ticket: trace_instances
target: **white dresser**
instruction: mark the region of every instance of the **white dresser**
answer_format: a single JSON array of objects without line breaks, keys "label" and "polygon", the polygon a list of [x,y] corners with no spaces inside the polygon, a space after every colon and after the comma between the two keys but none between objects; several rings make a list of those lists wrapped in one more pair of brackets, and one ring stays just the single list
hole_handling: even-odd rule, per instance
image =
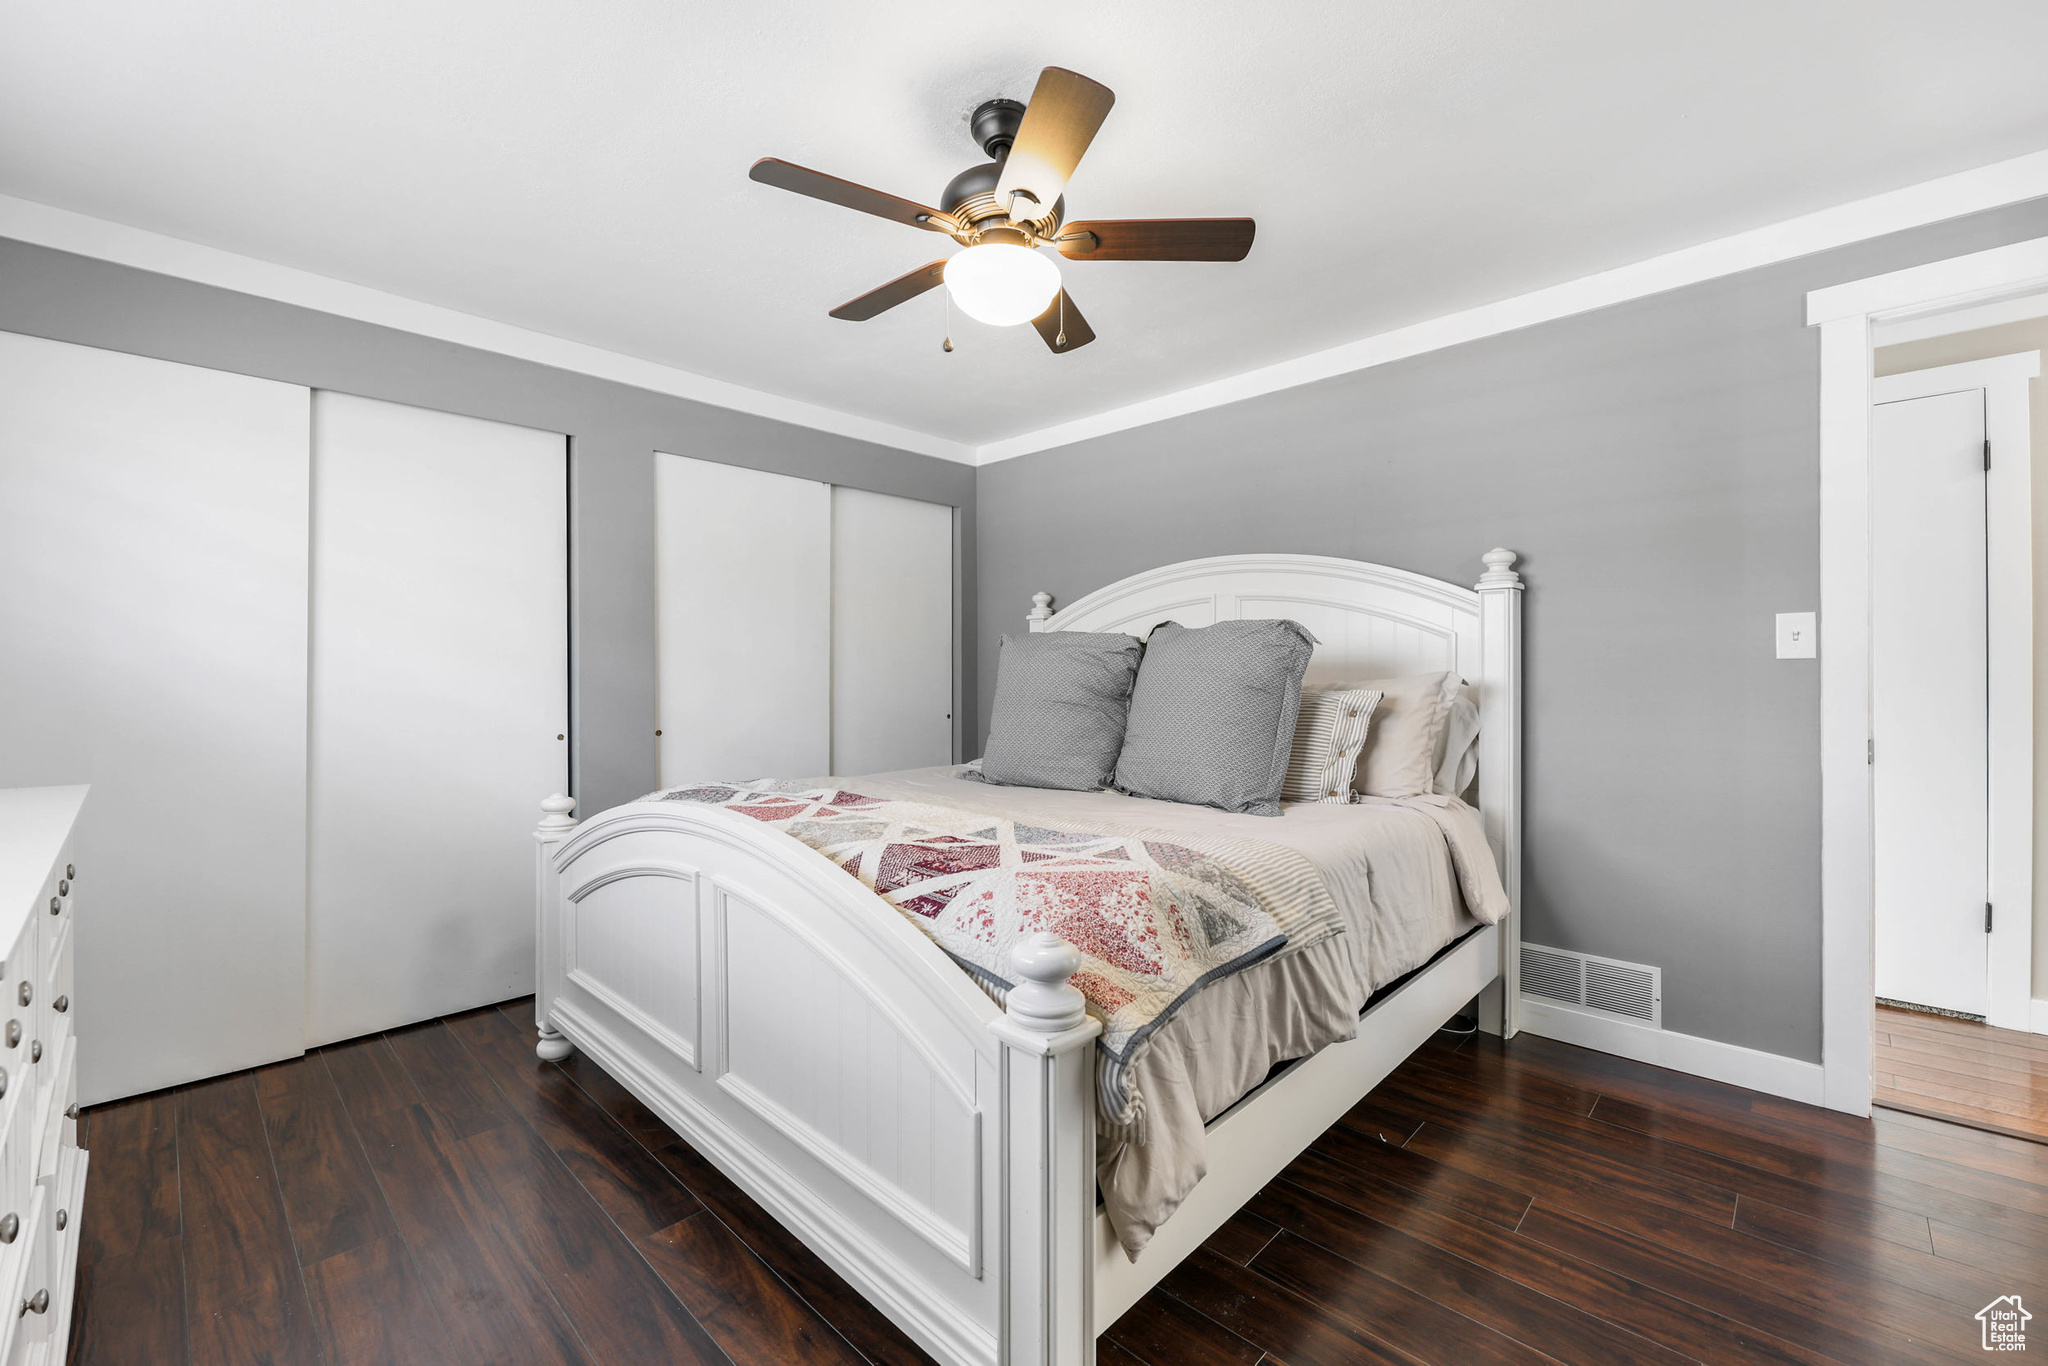
[{"label": "white dresser", "polygon": [[71,995],[77,869],[73,852],[73,829],[88,790],[85,786],[0,789],[0,989],[0,1265],[0,1366],[61,1366],[67,1350],[77,1263],[78,1224],[89,1156],[76,1145],[76,1064]]}]

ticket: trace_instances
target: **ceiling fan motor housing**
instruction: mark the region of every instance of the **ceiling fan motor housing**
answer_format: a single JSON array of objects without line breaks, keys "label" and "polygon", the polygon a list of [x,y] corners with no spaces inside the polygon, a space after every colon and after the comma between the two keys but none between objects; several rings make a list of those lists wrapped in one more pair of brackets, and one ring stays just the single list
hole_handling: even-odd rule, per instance
[{"label": "ceiling fan motor housing", "polygon": [[997,97],[978,106],[970,122],[975,139],[993,160],[964,170],[947,184],[938,207],[970,227],[970,234],[977,240],[1014,241],[1029,245],[1030,237],[1049,238],[1056,232],[1064,210],[1063,196],[1046,215],[1017,222],[1029,225],[1029,234],[1008,225],[1009,206],[998,203],[995,194],[1005,159],[1023,119],[1026,106],[1018,101]]}]

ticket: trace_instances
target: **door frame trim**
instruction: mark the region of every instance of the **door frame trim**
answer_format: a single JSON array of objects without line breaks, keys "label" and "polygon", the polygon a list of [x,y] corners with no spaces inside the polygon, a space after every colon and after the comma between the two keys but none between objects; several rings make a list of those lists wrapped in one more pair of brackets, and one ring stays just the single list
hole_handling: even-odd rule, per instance
[{"label": "door frame trim", "polygon": [[1987,897],[2006,912],[1994,915],[1987,960],[1987,1021],[1995,1026],[2025,1031],[2031,1028],[2034,777],[2034,655],[2030,419],[2030,381],[2041,373],[2039,350],[1882,376],[1871,383],[1873,405],[1973,391],[1983,395],[1985,432],[1993,454],[1986,487],[1986,542],[1988,833]]},{"label": "door frame trim", "polygon": [[[1822,843],[1822,1049],[1824,1104],[1850,1113],[1868,1114],[1872,1095],[1874,996],[1870,744],[1869,479],[1874,322],[1983,304],[2048,288],[2048,238],[2042,238],[1816,290],[1807,295],[1807,322],[1820,330],[1820,506]],[[2031,575],[2023,581],[2031,612]]]}]

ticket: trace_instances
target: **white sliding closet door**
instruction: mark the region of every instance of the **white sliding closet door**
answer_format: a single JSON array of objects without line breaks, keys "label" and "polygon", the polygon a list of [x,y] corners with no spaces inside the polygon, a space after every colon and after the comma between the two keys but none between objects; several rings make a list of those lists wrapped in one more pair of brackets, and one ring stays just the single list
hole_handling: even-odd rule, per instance
[{"label": "white sliding closet door", "polygon": [[832,774],[862,774],[947,764],[953,755],[953,510],[946,506],[842,487],[832,490]]},{"label": "white sliding closet door", "polygon": [[46,340],[0,333],[0,786],[92,783],[78,835],[75,1003],[81,1104],[142,1092],[298,1054],[303,1042],[305,949],[307,474],[308,391],[298,387]]},{"label": "white sliding closet door", "polygon": [[830,765],[831,488],[821,483],[661,453],[656,454],[659,777],[663,786],[703,780],[823,775]]},{"label": "white sliding closet door", "polygon": [[329,1042],[518,995],[533,989],[532,831],[538,799],[567,786],[567,533],[565,436],[322,391],[313,396],[311,780],[306,972],[308,1045]]}]

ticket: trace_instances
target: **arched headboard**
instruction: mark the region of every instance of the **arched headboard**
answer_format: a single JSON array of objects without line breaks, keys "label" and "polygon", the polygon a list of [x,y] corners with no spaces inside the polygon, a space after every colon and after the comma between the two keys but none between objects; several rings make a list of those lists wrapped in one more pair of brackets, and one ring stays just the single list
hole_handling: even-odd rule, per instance
[{"label": "arched headboard", "polygon": [[[1300,622],[1318,638],[1306,681],[1329,682],[1453,669],[1476,688],[1481,714],[1478,805],[1512,905],[1519,909],[1521,708],[1521,581],[1512,551],[1496,548],[1482,557],[1487,569],[1474,589],[1398,569],[1342,558],[1289,554],[1222,555],[1164,566],[1109,584],[1054,612],[1050,594],[1034,594],[1030,630],[1118,631],[1141,636],[1166,619],[1192,628],[1239,618],[1288,618]],[[1502,967],[1507,982],[1518,982],[1519,914],[1504,925]],[[1513,1033],[1514,992],[1503,1002],[1505,1033]]]}]

